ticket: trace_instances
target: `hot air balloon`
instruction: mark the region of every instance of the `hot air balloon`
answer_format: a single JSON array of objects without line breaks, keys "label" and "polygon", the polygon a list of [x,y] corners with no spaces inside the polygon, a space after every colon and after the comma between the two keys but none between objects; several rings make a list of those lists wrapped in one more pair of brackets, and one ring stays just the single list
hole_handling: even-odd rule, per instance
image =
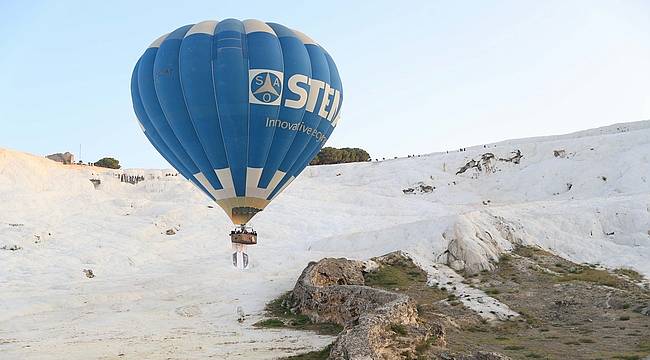
[{"label": "hot air balloon", "polygon": [[156,150],[181,174],[221,207],[237,227],[230,233],[234,248],[233,263],[238,266],[238,252],[245,267],[248,262],[244,246],[257,243],[257,233],[246,224],[261,211],[299,175],[324,145],[339,121],[343,96],[341,80],[335,64],[330,55],[312,39],[302,33],[279,24],[259,21],[227,19],[222,21],[206,21],[181,27],[155,40],[138,60],[132,74],[131,91],[134,110],[144,133]]}]

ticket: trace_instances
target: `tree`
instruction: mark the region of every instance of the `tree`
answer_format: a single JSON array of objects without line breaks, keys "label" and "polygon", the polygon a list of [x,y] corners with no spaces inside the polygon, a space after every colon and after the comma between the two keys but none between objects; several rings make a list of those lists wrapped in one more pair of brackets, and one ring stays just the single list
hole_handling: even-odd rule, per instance
[{"label": "tree", "polygon": [[109,157],[105,157],[101,159],[94,163],[95,166],[113,169],[120,169],[119,160]]},{"label": "tree", "polygon": [[310,163],[310,165],[336,164],[340,163],[361,162],[369,161],[370,155],[365,150],[358,148],[343,148],[339,149],[331,147],[323,147],[320,151]]}]

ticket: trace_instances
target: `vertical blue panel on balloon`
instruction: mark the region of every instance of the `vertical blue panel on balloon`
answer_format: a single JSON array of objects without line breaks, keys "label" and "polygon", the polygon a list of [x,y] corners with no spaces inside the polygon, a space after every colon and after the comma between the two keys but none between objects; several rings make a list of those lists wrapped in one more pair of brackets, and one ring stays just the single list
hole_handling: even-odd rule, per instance
[{"label": "vertical blue panel on balloon", "polygon": [[210,163],[214,169],[228,168],[228,164],[218,115],[212,72],[212,58],[213,34],[197,33],[185,37],[182,42],[179,57],[181,82],[188,111],[197,134]]},{"label": "vertical blue panel on balloon", "polygon": [[189,116],[180,81],[180,70],[179,63],[180,45],[185,34],[192,26],[188,25],[173,31],[161,44],[154,63],[154,82],[156,91],[161,107],[170,126],[184,148],[193,161],[215,189],[220,189],[222,187],[200,142]]},{"label": "vertical blue panel on balloon", "polygon": [[281,100],[283,63],[282,52],[278,38],[273,34],[261,31],[247,33],[247,45],[248,53],[250,90],[249,99],[250,105],[249,112],[249,133],[248,166],[254,168],[263,168],[273,139],[274,128],[266,126],[268,119],[277,119]]},{"label": "vertical blue panel on balloon", "polygon": [[131,83],[131,92],[134,111],[140,124],[143,128],[145,135],[160,154],[175,168],[179,169],[179,171],[184,177],[188,178],[187,170],[178,160],[163,142],[161,145],[161,139],[151,124],[147,116],[143,106],[139,91],[137,79],[137,73],[140,61],[138,61],[133,71]]},{"label": "vertical blue panel on balloon", "polygon": [[161,139],[158,133],[151,123],[147,115],[143,105],[138,86],[138,69],[140,61],[137,62],[132,75],[131,88],[133,107],[139,122],[143,128],[145,136],[166,161],[171,164],[174,168],[178,170],[181,175],[193,183],[207,195],[214,200],[212,196],[194,177],[187,169],[176,157]]},{"label": "vertical blue panel on balloon", "polygon": [[[308,99],[306,106],[306,111],[303,118],[305,128],[316,129],[320,121],[318,114],[313,112],[318,104],[319,94],[320,90],[316,84],[320,84],[329,81],[329,71],[319,46],[311,44],[304,45],[309,53],[312,71],[312,83],[309,87],[310,89]],[[308,143],[312,138],[311,131],[309,135],[306,131],[299,131],[296,135],[287,153],[280,166],[280,170],[288,173],[305,149]],[[313,82],[314,78],[318,82]],[[282,183],[287,182],[283,179]]]},{"label": "vertical blue panel on balloon", "polygon": [[[317,131],[313,132],[309,138],[307,143],[292,166],[288,174],[290,176],[297,176],[299,170],[305,162],[310,162],[309,156],[321,141],[320,134],[323,134],[326,127],[327,119],[319,115],[321,107],[328,97],[326,91],[329,86],[330,78],[329,64],[321,47],[316,45],[307,45],[307,49],[310,55],[312,63],[312,67],[319,70],[318,73],[314,72],[314,78],[323,81],[322,88],[317,91],[312,91],[311,95],[316,96],[316,102],[313,97],[308,101],[307,110],[310,116],[317,120],[313,121],[314,127]],[[314,82],[313,87],[318,86],[322,84]]]},{"label": "vertical blue panel on balloon", "polygon": [[305,46],[309,54],[312,68],[312,79],[310,85],[309,97],[306,106],[306,111],[303,119],[305,127],[313,129],[309,133],[305,132],[298,132],[287,154],[280,167],[281,170],[287,173],[279,183],[268,198],[272,198],[297,171],[312,150],[307,145],[313,144],[317,141],[314,135],[320,124],[322,119],[318,114],[323,97],[324,85],[330,81],[329,66],[322,50],[319,45],[311,44],[306,44]]},{"label": "vertical blue panel on balloon", "polygon": [[[325,134],[326,139],[328,140],[334,130],[335,126],[334,122],[337,121],[340,112],[342,108],[343,100],[343,88],[341,78],[335,63],[330,55],[325,50],[325,54],[330,70],[331,88],[338,90],[338,98],[334,97],[331,101],[328,111],[328,121],[331,125],[327,127]],[[312,155],[311,159],[313,159],[323,146],[322,142]]]},{"label": "vertical blue panel on balloon", "polygon": [[[296,163],[290,174],[294,176],[299,175],[320,150],[333,131],[332,121],[335,119],[340,109],[340,104],[342,100],[342,86],[339,74],[335,64],[328,53],[324,51],[322,51],[328,66],[330,75],[330,80],[329,87],[339,92],[338,98],[335,91],[330,94],[324,93],[322,100],[317,109],[319,114],[324,110],[324,119],[321,115],[321,120],[318,127],[319,133],[323,134],[323,140],[319,139],[310,141],[308,147],[301,157]],[[330,111],[332,113],[330,118]]]},{"label": "vertical blue panel on balloon", "polygon": [[158,48],[148,48],[140,59],[140,65],[138,69],[138,85],[142,102],[148,117],[154,127],[162,140],[176,157],[187,169],[191,174],[195,174],[199,172],[198,168],[181,145],[178,139],[170,127],[160,106],[158,98],[155,89],[153,75],[153,68],[154,62]]},{"label": "vertical blue panel on balloon", "polygon": [[213,72],[219,116],[224,143],[236,195],[245,196],[247,158],[248,148],[248,65],[244,26],[239,20],[227,19],[218,24],[215,32],[213,49],[214,53]]},{"label": "vertical blue panel on balloon", "polygon": [[[278,37],[281,45],[284,65],[284,77],[283,90],[280,110],[278,118],[291,124],[291,128],[284,129],[276,127],[273,137],[272,144],[262,174],[259,185],[263,188],[267,187],[288,151],[294,138],[297,133],[297,126],[302,120],[305,111],[304,106],[298,107],[298,103],[301,99],[298,95],[289,90],[288,82],[291,77],[297,74],[305,76],[307,78],[311,77],[311,65],[309,56],[303,43],[295,35],[293,31],[279,24],[269,23],[268,25],[274,30]],[[308,92],[308,86],[305,82],[295,84],[302,88],[305,94]],[[290,107],[285,105],[287,100],[293,101],[295,105]]]}]

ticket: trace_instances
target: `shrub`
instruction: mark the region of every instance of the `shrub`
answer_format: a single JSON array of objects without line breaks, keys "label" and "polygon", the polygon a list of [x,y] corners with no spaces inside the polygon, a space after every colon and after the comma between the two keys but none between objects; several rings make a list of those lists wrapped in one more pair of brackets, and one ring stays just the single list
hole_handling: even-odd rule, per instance
[{"label": "shrub", "polygon": [[331,351],[332,346],[331,344],[321,350],[306,353],[292,356],[285,358],[288,360],[324,360],[328,359]]},{"label": "shrub", "polygon": [[119,160],[109,157],[105,157],[101,159],[94,163],[95,166],[113,169],[120,169],[121,167],[119,164]]},{"label": "shrub", "polygon": [[265,309],[268,316],[272,316],[271,318],[262,320],[252,325],[257,327],[268,328],[277,328],[281,327],[299,330],[310,330],[325,335],[338,335],[343,329],[341,325],[330,323],[313,323],[307,315],[291,312],[291,292],[287,292],[276,299],[268,303]]},{"label": "shrub", "polygon": [[619,268],[614,270],[615,273],[620,275],[624,275],[628,277],[634,281],[638,282],[643,280],[643,275],[642,275],[638,272],[632,269],[626,268]]},{"label": "shrub", "polygon": [[295,316],[295,317],[291,322],[292,325],[295,326],[300,326],[310,324],[311,322],[310,318],[308,316],[300,314],[299,314]]},{"label": "shrub", "polygon": [[485,289],[485,293],[489,295],[496,295],[500,293],[500,291],[498,289],[494,288],[490,288],[486,290]]},{"label": "shrub", "polygon": [[311,160],[310,165],[315,165],[334,164],[356,162],[364,162],[370,160],[370,155],[365,150],[358,148],[341,148],[339,149],[331,147],[325,147],[320,150],[320,152]]},{"label": "shrub", "polygon": [[404,325],[400,324],[391,324],[390,329],[395,333],[403,336],[407,335],[407,331]]},{"label": "shrub", "polygon": [[555,280],[559,282],[580,281],[589,282],[612,287],[621,287],[623,282],[606,271],[589,268],[574,268],[569,268],[569,274],[562,275]]},{"label": "shrub", "polygon": [[271,318],[273,319],[266,319],[258,322],[254,324],[254,326],[268,328],[275,328],[284,327],[285,325],[283,321],[279,319],[275,318]]}]

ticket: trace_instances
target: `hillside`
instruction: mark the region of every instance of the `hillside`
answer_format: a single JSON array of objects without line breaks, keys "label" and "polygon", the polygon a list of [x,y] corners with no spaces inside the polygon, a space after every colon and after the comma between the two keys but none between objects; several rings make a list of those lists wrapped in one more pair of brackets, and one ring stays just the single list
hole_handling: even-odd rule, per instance
[{"label": "hillside", "polygon": [[[321,348],[332,341],[332,337],[281,330],[258,330],[251,325],[261,318],[265,303],[289,289],[307,262],[329,256],[365,259],[401,249],[409,254],[428,273],[430,284],[452,282],[464,305],[473,310],[483,310],[487,320],[517,314],[480,290],[464,285],[457,269],[470,273],[492,268],[499,256],[517,244],[535,245],[574,262],[597,264],[610,268],[629,267],[650,277],[650,120],[589,130],[567,135],[503,141],[455,151],[375,162],[310,167],[252,223],[260,235],[259,244],[251,250],[252,268],[241,273],[230,265],[229,221],[223,212],[181,177],[167,176],[164,170],[105,170],[89,167],[71,167],[16,151],[0,149],[0,244],[0,294],[0,352],[8,359],[103,358],[166,358],[201,359],[211,356],[217,358],[264,359]],[[124,173],[142,175],[146,180],[135,185],[119,182],[117,175]],[[89,280],[82,270],[91,268],[95,277]],[[89,179],[102,181],[96,189]],[[474,165],[458,175],[464,165]],[[175,235],[164,234],[174,228]]]}]

